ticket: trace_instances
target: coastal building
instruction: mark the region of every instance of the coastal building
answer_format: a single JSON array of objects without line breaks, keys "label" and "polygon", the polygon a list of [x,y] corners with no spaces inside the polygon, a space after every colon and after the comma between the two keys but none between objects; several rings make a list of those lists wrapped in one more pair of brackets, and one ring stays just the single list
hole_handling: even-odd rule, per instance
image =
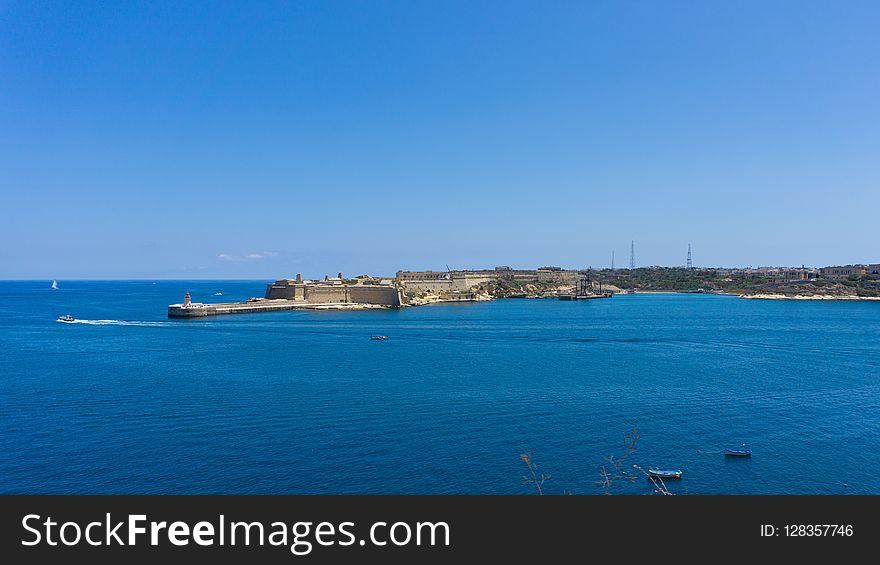
[{"label": "coastal building", "polygon": [[780,279],[785,282],[809,281],[809,280],[814,279],[819,275],[818,270],[805,268],[794,268],[790,269],[782,269]]},{"label": "coastal building", "polygon": [[782,269],[775,267],[755,267],[742,270],[747,274],[762,276],[773,277],[780,276]]},{"label": "coastal building", "polygon": [[872,279],[876,280],[880,280],[880,264],[870,264],[867,268],[867,276]]},{"label": "coastal building", "polygon": [[868,274],[868,266],[864,265],[846,265],[844,266],[831,266],[822,268],[820,271],[821,276],[827,279],[838,280],[847,279],[850,277],[860,277]]}]

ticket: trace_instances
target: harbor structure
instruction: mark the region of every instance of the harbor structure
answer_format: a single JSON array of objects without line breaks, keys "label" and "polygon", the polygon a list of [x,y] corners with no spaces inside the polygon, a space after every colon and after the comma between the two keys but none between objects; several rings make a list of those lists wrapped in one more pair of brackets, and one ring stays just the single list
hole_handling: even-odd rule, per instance
[{"label": "harbor structure", "polygon": [[603,288],[601,281],[597,283],[592,279],[590,270],[583,274],[576,287],[574,292],[570,294],[560,294],[557,299],[566,301],[604,298],[609,298],[613,295],[612,291]]},{"label": "harbor structure", "polygon": [[218,303],[209,304],[192,301],[190,293],[186,292],[182,303],[168,305],[168,318],[195,318],[218,315],[278,311],[302,309],[341,309],[396,308],[405,305],[405,299],[400,289],[389,279],[376,279],[366,276],[358,277],[350,281],[344,279],[341,272],[335,277],[325,276],[323,280],[304,280],[301,274],[297,274],[295,278],[280,279],[268,284],[264,298],[251,298],[244,302]]}]

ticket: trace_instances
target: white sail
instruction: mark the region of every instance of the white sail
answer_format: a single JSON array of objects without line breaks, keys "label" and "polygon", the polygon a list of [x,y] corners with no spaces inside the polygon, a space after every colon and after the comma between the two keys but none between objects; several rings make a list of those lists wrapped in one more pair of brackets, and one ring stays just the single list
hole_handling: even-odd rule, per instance
[{"label": "white sail", "polygon": [[52,290],[58,290],[57,280],[53,279],[51,287]]}]

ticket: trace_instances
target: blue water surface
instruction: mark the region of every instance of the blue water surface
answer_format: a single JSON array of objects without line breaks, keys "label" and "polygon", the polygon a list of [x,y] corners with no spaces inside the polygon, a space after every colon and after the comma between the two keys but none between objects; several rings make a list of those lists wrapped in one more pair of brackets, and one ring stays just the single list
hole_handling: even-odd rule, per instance
[{"label": "blue water surface", "polygon": [[[641,432],[636,451],[621,469],[632,473],[631,463],[683,470],[685,476],[671,487],[677,492],[695,494],[880,494],[880,302],[757,301],[710,295],[640,294],[580,302],[517,299],[375,311],[297,311],[176,321],[166,319],[166,307],[189,289],[197,302],[239,300],[264,294],[265,281],[59,281],[60,290],[49,291],[50,281],[0,283],[0,493],[283,493],[528,494],[534,490],[522,480],[528,470],[518,456],[526,451],[551,479],[544,486],[548,493],[600,494],[599,469],[608,456],[621,454],[624,434],[636,425]],[[612,493],[649,493],[649,482],[642,478],[615,481]],[[750,459],[726,459],[719,450],[744,444],[755,452]],[[67,312],[85,323],[63,324],[54,320]],[[387,334],[389,341],[370,341],[370,334]]]}]

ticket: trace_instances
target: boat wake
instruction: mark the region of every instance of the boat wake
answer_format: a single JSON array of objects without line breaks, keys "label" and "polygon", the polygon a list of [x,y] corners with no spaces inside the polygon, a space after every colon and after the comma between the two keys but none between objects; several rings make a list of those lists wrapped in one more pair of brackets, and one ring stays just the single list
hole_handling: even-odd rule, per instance
[{"label": "boat wake", "polygon": [[157,321],[137,321],[115,320],[97,320],[78,319],[71,321],[62,321],[62,323],[71,324],[78,324],[104,326],[106,325],[121,326],[154,327],[159,327],[169,325],[169,322]]}]

